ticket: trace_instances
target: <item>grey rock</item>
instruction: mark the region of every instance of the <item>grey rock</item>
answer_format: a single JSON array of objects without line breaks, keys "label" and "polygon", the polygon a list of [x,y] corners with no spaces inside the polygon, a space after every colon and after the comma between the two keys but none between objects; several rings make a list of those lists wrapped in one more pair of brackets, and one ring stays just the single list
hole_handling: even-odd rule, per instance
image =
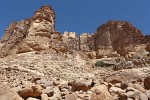
[{"label": "grey rock", "polygon": [[146,94],[142,93],[141,95],[140,93],[140,100],[148,100],[148,98]]},{"label": "grey rock", "polygon": [[47,88],[43,90],[42,93],[45,94],[46,94],[50,97],[51,97],[55,94],[54,93],[53,87],[45,87]]},{"label": "grey rock", "polygon": [[120,89],[122,88],[115,87],[111,87],[109,90],[110,93],[119,93],[120,94],[125,93],[125,90]]},{"label": "grey rock", "polygon": [[45,87],[52,86],[53,83],[50,81],[46,79],[40,79],[42,80],[37,80],[36,83],[40,85],[44,85]]}]

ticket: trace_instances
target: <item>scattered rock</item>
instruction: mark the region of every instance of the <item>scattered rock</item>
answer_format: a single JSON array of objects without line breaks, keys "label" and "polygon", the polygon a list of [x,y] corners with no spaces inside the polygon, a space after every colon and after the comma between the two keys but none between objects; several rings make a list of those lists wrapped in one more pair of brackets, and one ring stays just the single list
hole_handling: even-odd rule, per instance
[{"label": "scattered rock", "polygon": [[45,87],[47,88],[43,90],[42,93],[45,94],[46,94],[50,97],[51,97],[55,94],[54,93],[53,87]]},{"label": "scattered rock", "polygon": [[105,78],[105,80],[106,82],[114,84],[124,82],[130,82],[133,78],[136,82],[137,81],[141,80],[140,77],[136,72],[132,71],[120,71],[116,72],[109,76]]},{"label": "scattered rock", "polygon": [[40,85],[44,87],[52,86],[54,84],[52,82],[47,80],[48,79],[39,79],[41,80],[37,80],[36,83],[36,84]]},{"label": "scattered rock", "polygon": [[69,94],[65,96],[65,100],[77,100],[78,98],[78,97],[74,92],[73,94]]},{"label": "scattered rock", "polygon": [[52,98],[55,99],[61,100],[61,92],[58,87],[55,87],[54,90],[54,94]]},{"label": "scattered rock", "polygon": [[41,96],[41,100],[48,100],[48,95],[46,94],[42,94]]},{"label": "scattered rock", "polygon": [[83,90],[81,91],[86,91],[90,89],[92,84],[92,80],[90,83],[90,84],[85,82],[81,82],[81,81],[76,80],[71,83],[72,89],[72,91],[78,91]]},{"label": "scattered rock", "polygon": [[35,97],[36,98],[41,96],[42,92],[42,87],[39,85],[32,84],[30,85],[26,85],[22,90],[18,91],[18,93],[22,98],[27,99],[29,97]]},{"label": "scattered rock", "polygon": [[92,92],[91,99],[89,100],[115,100],[113,98],[108,91],[107,86],[103,85],[102,85],[95,87],[92,89],[93,93]]},{"label": "scattered rock", "polygon": [[113,94],[121,94],[125,93],[125,90],[120,89],[122,88],[115,87],[111,87],[109,90],[110,93]]}]

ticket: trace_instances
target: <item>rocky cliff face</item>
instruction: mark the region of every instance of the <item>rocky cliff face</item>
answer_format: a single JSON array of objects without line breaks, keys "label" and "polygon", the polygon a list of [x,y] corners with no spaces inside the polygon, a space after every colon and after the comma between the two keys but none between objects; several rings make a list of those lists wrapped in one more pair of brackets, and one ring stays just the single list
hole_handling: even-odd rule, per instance
[{"label": "rocky cliff face", "polygon": [[[57,32],[54,32],[55,16],[55,14],[52,8],[49,6],[44,5],[34,13],[33,17],[26,20],[23,20],[19,22],[12,22],[8,28],[7,28],[4,36],[1,41],[0,46],[1,51],[0,52],[1,56],[6,56],[12,54],[23,53],[27,52],[34,51],[46,50],[51,48],[56,50],[59,51],[65,52],[66,50],[65,44],[63,44],[61,34]],[[58,48],[59,47],[61,48]]]},{"label": "rocky cliff face", "polygon": [[65,31],[63,35],[63,42],[67,45],[68,49],[68,51],[72,52],[78,50],[78,46],[76,45],[78,45],[78,41],[76,36],[76,32],[69,32]]},{"label": "rocky cliff face", "polygon": [[150,43],[150,35],[146,35],[145,38],[146,42],[149,43]]},{"label": "rocky cliff face", "polygon": [[[85,33],[81,34],[77,37],[75,32],[65,32],[62,36],[60,32],[55,32],[55,16],[54,12],[50,6],[43,6],[38,10],[37,10],[31,18],[17,22],[12,22],[6,30],[4,37],[0,40],[0,57],[4,57],[6,58],[0,58],[0,100],[132,100],[150,100],[150,54],[150,36],[144,36],[139,30],[132,26],[129,22],[123,21],[110,21],[103,25],[98,28],[96,33],[92,34]],[[100,57],[104,58],[98,59]],[[10,55],[7,57],[4,56]]]},{"label": "rocky cliff face", "polygon": [[78,38],[79,42],[79,49],[84,51],[88,51],[96,49],[95,48],[94,43],[95,37],[94,39],[94,34],[82,33],[84,34],[80,34]]},{"label": "rocky cliff face", "polygon": [[[91,51],[95,56],[95,50],[97,58],[101,58],[105,56],[110,57],[117,57],[122,56],[128,58],[132,58],[135,56],[139,56],[143,57],[147,54],[146,51],[150,51],[150,45],[149,47],[150,41],[149,36],[144,36],[141,31],[136,28],[128,22],[126,21],[109,21],[105,24],[101,25],[94,34],[83,33],[81,34],[77,37],[76,33],[74,32],[64,32],[63,36],[60,32],[55,32],[55,14],[52,8],[49,6],[44,5],[34,13],[33,17],[30,18],[25,20],[21,20],[20,22],[12,22],[6,30],[5,34],[1,40],[0,45],[0,55],[1,57],[13,54],[24,53],[34,51],[48,50],[52,49],[58,52],[73,52],[80,51],[86,53],[87,55],[91,55]],[[90,56],[90,58],[96,58],[91,56]]]},{"label": "rocky cliff face", "polygon": [[150,52],[150,35],[146,35],[145,38],[145,42],[147,45],[146,49],[148,49],[146,50]]},{"label": "rocky cliff face", "polygon": [[71,51],[84,51],[88,52],[92,50],[94,51],[95,47],[94,42],[95,39],[94,34],[83,33],[81,34],[77,37],[75,32],[64,32],[63,36],[63,40],[65,44],[66,43],[68,47],[68,50]]},{"label": "rocky cliff face", "polygon": [[[127,52],[131,52],[135,49],[134,46],[136,45],[140,45],[144,40],[144,36],[141,31],[136,28],[128,22],[124,21],[108,21],[107,23],[101,26],[97,29],[97,31],[95,39],[95,45],[97,53],[97,56],[106,55],[110,55],[114,53],[115,51],[119,54],[123,56],[125,56],[129,53]],[[106,52],[104,53],[100,52],[102,51]],[[125,49],[126,47],[126,51]]]}]

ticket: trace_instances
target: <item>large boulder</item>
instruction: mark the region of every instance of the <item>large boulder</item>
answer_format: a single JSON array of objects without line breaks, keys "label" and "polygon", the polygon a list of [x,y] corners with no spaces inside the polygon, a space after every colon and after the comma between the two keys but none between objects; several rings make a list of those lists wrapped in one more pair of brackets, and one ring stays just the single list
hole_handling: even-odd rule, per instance
[{"label": "large boulder", "polygon": [[89,100],[115,100],[113,98],[108,91],[108,89],[106,85],[99,85],[101,86],[97,86],[92,89],[93,93],[92,92],[91,99]]},{"label": "large boulder", "polygon": [[16,93],[8,89],[3,87],[4,86],[0,86],[0,100],[23,100],[23,98],[22,98]]},{"label": "large boulder", "polygon": [[118,71],[113,73],[105,78],[105,80],[106,82],[114,84],[124,82],[141,82],[141,79],[137,72],[133,71],[126,70],[128,71],[123,70],[122,71]]},{"label": "large boulder", "polygon": [[86,91],[90,89],[90,88],[94,86],[95,83],[91,80],[86,80],[88,81],[84,82],[78,80],[74,80],[74,81],[68,84],[71,86],[72,86],[72,91],[82,91],[80,90],[85,91]]},{"label": "large boulder", "polygon": [[36,85],[33,83],[29,82],[25,82],[23,87],[19,92],[18,90],[18,94],[23,98],[26,99],[30,97],[34,97],[37,98],[41,96],[42,92],[42,87],[40,85]]}]

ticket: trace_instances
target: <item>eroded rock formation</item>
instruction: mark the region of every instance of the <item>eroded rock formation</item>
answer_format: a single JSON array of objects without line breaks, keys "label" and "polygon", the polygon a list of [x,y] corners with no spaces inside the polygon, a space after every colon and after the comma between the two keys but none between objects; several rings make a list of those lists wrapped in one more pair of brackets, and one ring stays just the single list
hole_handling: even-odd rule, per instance
[{"label": "eroded rock formation", "polygon": [[76,36],[76,32],[69,32],[65,31],[63,35],[63,40],[66,45],[67,45],[68,49],[68,51],[72,52],[78,50],[78,46],[76,45],[78,45],[78,41]]},{"label": "eroded rock formation", "polygon": [[[38,10],[36,11],[32,18],[27,19],[19,22],[12,22],[6,30],[6,32],[4,36],[0,42],[0,56],[6,58],[0,58],[0,100],[102,100],[149,100],[150,98],[150,58],[149,54],[150,46],[150,36],[144,36],[139,30],[132,26],[129,22],[123,21],[110,21],[103,25],[98,28],[96,33],[92,34],[85,33],[81,34],[77,37],[75,32],[65,32],[62,36],[60,32],[56,32],[54,28],[55,20],[55,16],[54,12],[50,6],[43,6]],[[97,59],[96,56],[96,51],[97,53]],[[4,57],[8,55],[11,56]],[[100,57],[104,58],[98,59]]]},{"label": "eroded rock formation", "polygon": [[95,48],[94,41],[95,39],[94,34],[83,33],[81,34],[77,37],[75,32],[64,32],[63,36],[63,40],[65,44],[66,43],[68,47],[68,50],[71,51],[84,51],[88,52],[92,50],[93,52]]},{"label": "eroded rock formation", "polygon": [[[117,54],[117,53],[124,57],[128,55],[129,52],[133,52],[136,48],[135,46],[141,47],[139,46],[142,42],[143,44],[144,38],[145,40],[144,36],[141,31],[136,28],[128,22],[126,21],[111,21],[113,20],[109,21],[105,24],[101,26],[97,29],[97,31],[95,39],[95,46],[97,53],[97,57],[100,57],[104,55],[108,56],[112,54]],[[142,47],[143,51],[145,47],[144,48]]]},{"label": "eroded rock formation", "polygon": [[7,28],[4,36],[1,41],[0,46],[1,46],[0,51],[1,56],[6,56],[12,54],[23,53],[27,52],[34,51],[46,50],[51,48],[56,50],[59,51],[65,52],[67,49],[63,43],[61,34],[57,32],[54,32],[55,16],[55,14],[52,8],[49,6],[44,5],[34,13],[33,17],[19,22],[12,22],[8,28]]}]

